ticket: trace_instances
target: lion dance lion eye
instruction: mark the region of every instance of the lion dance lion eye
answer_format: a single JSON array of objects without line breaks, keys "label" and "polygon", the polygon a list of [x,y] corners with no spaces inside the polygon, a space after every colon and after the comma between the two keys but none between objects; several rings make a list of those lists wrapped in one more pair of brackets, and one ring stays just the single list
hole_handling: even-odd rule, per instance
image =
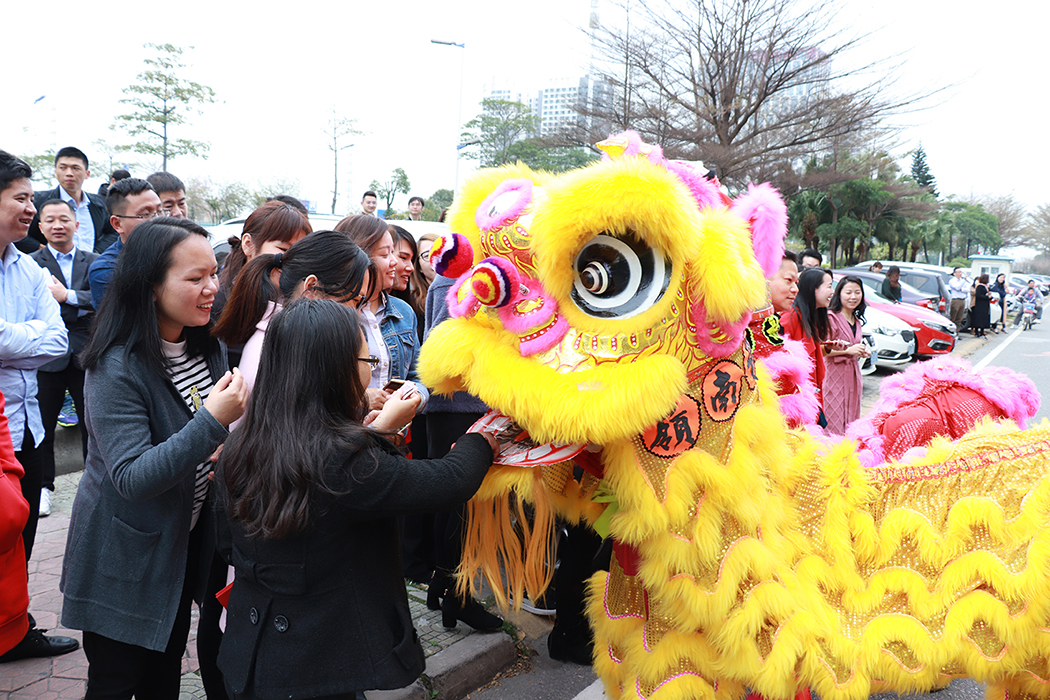
[{"label": "lion dance lion eye", "polygon": [[660,251],[652,249],[632,235],[619,237],[602,233],[586,243],[576,257],[574,265],[574,284],[571,293],[572,301],[585,313],[596,318],[628,318],[651,308],[662,296],[669,285],[672,264]]}]

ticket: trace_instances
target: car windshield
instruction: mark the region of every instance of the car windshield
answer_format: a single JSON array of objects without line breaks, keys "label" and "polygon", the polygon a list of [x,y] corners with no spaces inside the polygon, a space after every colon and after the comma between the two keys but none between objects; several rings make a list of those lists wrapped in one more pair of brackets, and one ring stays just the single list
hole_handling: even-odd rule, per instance
[{"label": "car windshield", "polygon": [[[860,278],[865,287],[881,299],[887,300],[881,293],[881,281],[865,277]],[[900,283],[903,293],[909,294],[915,297],[926,297],[930,296],[911,285],[901,281]]]}]

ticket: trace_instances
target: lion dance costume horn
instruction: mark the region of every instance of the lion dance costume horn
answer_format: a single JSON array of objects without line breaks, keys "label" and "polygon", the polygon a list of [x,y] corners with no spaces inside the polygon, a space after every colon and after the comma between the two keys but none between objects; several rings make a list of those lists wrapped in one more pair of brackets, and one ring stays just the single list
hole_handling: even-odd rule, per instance
[{"label": "lion dance costume horn", "polygon": [[[752,312],[765,306],[764,274],[779,265],[785,230],[784,205],[772,189],[759,185],[732,203],[687,164],[669,161],[630,132],[599,144],[607,156],[594,165],[559,176],[533,172],[521,165],[480,171],[465,185],[454,206],[450,225],[474,255],[448,296],[452,318],[434,330],[423,349],[419,366],[425,382],[439,392],[468,390],[493,408],[489,421],[511,420],[526,431],[533,446],[515,463],[493,467],[472,503],[464,586],[481,570],[503,604],[544,587],[551,514],[594,524],[614,540],[611,568],[590,580],[588,612],[595,632],[595,666],[611,698],[743,698],[748,690],[783,700],[811,687],[826,700],[861,700],[877,690],[922,691],[963,675],[987,683],[989,698],[1050,697],[1050,424],[1023,430],[1014,422],[982,420],[954,442],[940,436],[902,460],[862,466],[854,440],[829,441],[786,426],[765,361],[756,360]],[[523,516],[520,501],[532,503],[533,521]]]}]

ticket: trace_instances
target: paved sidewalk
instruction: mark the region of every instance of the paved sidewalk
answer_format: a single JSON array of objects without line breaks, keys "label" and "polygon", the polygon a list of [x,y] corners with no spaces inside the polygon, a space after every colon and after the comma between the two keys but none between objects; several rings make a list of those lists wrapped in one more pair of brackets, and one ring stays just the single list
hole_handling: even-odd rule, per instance
[{"label": "paved sidewalk", "polygon": [[[400,697],[438,698],[453,700],[482,685],[515,660],[515,650],[511,638],[505,634],[472,634],[472,630],[461,623],[454,630],[446,630],[441,623],[441,613],[426,609],[426,590],[408,584],[410,610],[427,659],[427,682],[437,691],[434,695],[419,681],[405,690],[367,693],[372,700]],[[59,587],[67,531],[72,504],[82,471],[57,477],[51,516],[40,520],[29,572],[30,610],[41,629],[82,640],[81,632],[60,627],[62,599]],[[87,676],[87,660],[82,648],[74,652],[53,658],[30,659],[0,664],[0,700],[78,700],[84,696]],[[203,700],[206,696],[199,676],[195,637],[198,612],[195,605],[188,646],[183,662],[182,694],[180,700]],[[454,650],[449,648],[460,641],[469,642]]]}]

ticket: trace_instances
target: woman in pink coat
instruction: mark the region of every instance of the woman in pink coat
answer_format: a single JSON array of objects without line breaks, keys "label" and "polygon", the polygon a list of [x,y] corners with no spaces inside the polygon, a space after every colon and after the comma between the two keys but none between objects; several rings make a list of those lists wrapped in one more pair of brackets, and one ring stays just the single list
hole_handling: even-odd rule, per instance
[{"label": "woman in pink coat", "polygon": [[828,317],[830,329],[829,338],[825,348],[826,368],[822,390],[824,412],[828,422],[827,431],[832,434],[845,434],[846,425],[860,417],[860,403],[863,387],[858,358],[867,357],[869,353],[863,342],[862,325],[866,306],[862,282],[858,277],[848,276],[840,280],[830,301]]}]

